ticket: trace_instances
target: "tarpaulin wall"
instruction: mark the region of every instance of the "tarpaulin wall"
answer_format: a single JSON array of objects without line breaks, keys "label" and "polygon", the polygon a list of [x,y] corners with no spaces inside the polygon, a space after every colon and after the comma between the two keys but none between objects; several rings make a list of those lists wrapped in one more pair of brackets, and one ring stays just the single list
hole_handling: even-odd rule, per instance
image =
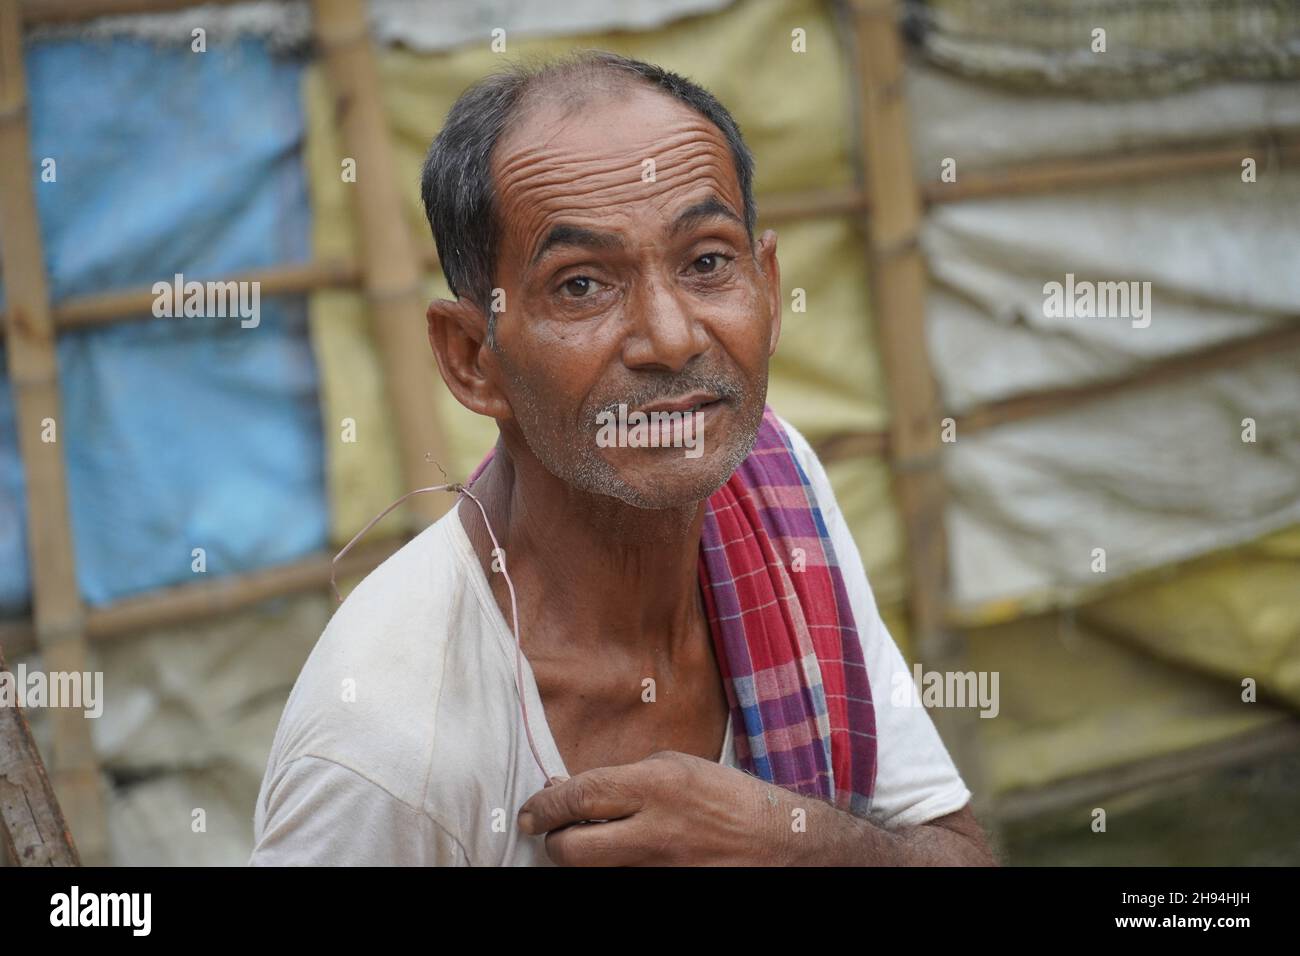
[{"label": "tarpaulin wall", "polygon": [[[207,574],[219,575],[281,564],[323,547],[326,535],[324,473],[315,363],[308,341],[303,297],[264,298],[258,326],[244,329],[239,318],[143,319],[61,334],[58,343],[62,417],[56,433],[65,450],[78,581],[84,601],[93,606],[194,578],[192,548],[205,548]],[[270,56],[262,42],[248,38],[203,52],[127,40],[38,42],[27,47],[33,167],[53,158],[55,181],[35,184],[52,302],[90,293],[144,287],[179,274],[199,280],[308,258],[310,217],[300,150],[304,128],[299,103],[301,59]],[[24,491],[7,372],[0,372],[0,595],[0,606],[12,614],[28,601]]]},{"label": "tarpaulin wall", "polygon": [[[192,549],[204,548],[208,579],[282,564],[325,547],[327,514],[317,369],[308,336],[305,299],[299,297],[261,298],[259,324],[245,329],[238,317],[133,320],[59,334],[58,353],[62,413],[56,436],[65,453],[78,581],[83,599],[91,606],[195,579]],[[165,45],[124,38],[89,40],[64,37],[26,43],[33,169],[52,157],[55,179],[35,183],[52,299],[56,305],[78,295],[142,287],[180,274],[200,280],[308,258],[311,215],[302,160],[301,55],[274,54],[256,37],[231,38],[197,54],[184,42]],[[327,598],[320,594],[276,602],[211,622],[91,645],[88,665],[105,674],[103,716],[92,722],[93,741],[112,788],[108,809],[114,863],[241,863],[247,858],[253,804],[285,693],[328,617]],[[8,372],[0,371],[0,603],[12,614],[29,602],[25,497]],[[51,752],[44,710],[28,712],[43,753]],[[198,808],[206,815],[202,831],[193,829]]]},{"label": "tarpaulin wall", "polygon": [[[927,215],[923,238],[932,276],[926,311],[931,354],[946,409],[956,414],[1021,392],[1089,384],[1141,370],[1145,363],[1223,346],[1300,323],[1300,174],[1278,158],[1274,137],[1300,130],[1297,12],[1290,5],[1211,0],[1193,5],[1071,0],[1024,4],[937,0],[908,6],[923,44],[907,80],[918,178],[933,183],[946,160],[956,160],[956,180],[983,170],[1203,142],[1239,141],[1256,167],[1255,182],[1228,164],[1219,172],[935,205]],[[1226,738],[1279,720],[1300,702],[1300,416],[1300,352],[1294,348],[957,439],[945,456],[955,615],[979,628],[967,631],[973,662],[1003,672],[1004,719],[983,722],[990,780],[998,791],[1030,786]],[[1139,328],[1128,318],[1050,318],[1044,312],[1044,283],[1078,279],[1150,281],[1150,323]],[[1242,682],[1249,677],[1272,708],[1242,701]],[[1106,30],[1106,53],[1090,49],[1095,29]],[[1106,571],[1094,567],[1094,548],[1106,549]],[[1243,441],[1244,418],[1254,422],[1256,441]]]},{"label": "tarpaulin wall", "polygon": [[[1282,354],[1167,394],[1138,392],[1118,411],[1061,416],[959,440],[949,459],[958,612],[970,625],[972,665],[1003,673],[1000,719],[981,722],[992,793],[1030,786],[1227,737],[1280,719],[1278,707],[1240,704],[1238,677],[1257,676],[1269,700],[1296,702],[1300,541],[1288,525],[1295,413]],[[160,320],[68,335],[59,344],[66,424],[76,425],[74,388],[93,389],[82,409],[101,406],[103,447],[66,435],[82,591],[91,603],[190,578],[190,537],[221,525],[207,540],[210,574],[275,564],[349,537],[402,491],[381,372],[359,294],[331,291],[311,296],[308,349],[300,302],[264,299],[261,330]],[[107,207],[94,236],[74,234],[75,216],[38,191],[54,297],[146,284],[177,271],[202,277],[314,256],[351,255],[355,239],[320,67],[260,42],[230,39],[197,58],[186,46],[61,40],[29,48],[35,159],[60,153],[43,123],[94,128],[99,155],[118,159],[81,180],[81,218]],[[1291,288],[1274,274],[1294,235],[1267,202],[1243,214],[1215,249],[1240,276],[1206,283],[1211,254],[1197,247],[1223,218],[1179,219],[1183,180],[1110,192],[1107,216],[1087,211],[1098,198],[999,200],[938,209],[927,221],[931,350],[946,404],[954,409],[1041,384],[1077,381],[1287,321]],[[243,862],[250,846],[252,802],[285,694],[329,614],[327,599],[314,594],[263,606],[210,625],[169,629],[92,648],[96,665],[113,676],[95,740],[116,789],[109,817],[117,862]],[[682,70],[715,91],[734,111],[759,159],[759,199],[853,182],[850,73],[827,5],[747,0],[646,33],[578,34],[527,40],[505,14],[510,58],[588,46],[619,50]],[[958,156],[961,168],[1183,138],[1173,116],[1223,134],[1294,124],[1295,99],[1278,83],[1220,84],[1168,98],[1102,103],[1075,96],[1009,96],[915,63],[908,75],[919,180],[934,179],[939,157]],[[850,215],[778,223],[785,289],[806,289],[808,312],[786,312],[770,400],[812,439],[883,429],[888,419],[872,328],[860,224]],[[501,64],[482,36],[447,52],[381,51],[385,98],[413,233],[431,248],[418,204],[418,163],[457,92]],[[1114,337],[1102,328],[1042,328],[1033,286],[1072,268],[1071,215],[1089,235],[1090,268],[1132,279],[1155,270],[1161,297],[1150,338]],[[1245,507],[1214,510],[1213,483],[1190,481],[1203,458],[1162,460],[1141,443],[1107,444],[1115,423],[1152,412],[1167,421],[1171,448],[1234,409],[1226,394],[1270,424],[1263,462],[1239,458]],[[876,593],[905,649],[898,527],[883,460],[860,457],[826,463]],[[1057,532],[1068,543],[1102,510],[1115,512],[1100,528],[1114,540],[1133,521],[1162,523],[1143,540],[1177,547],[1134,552],[1104,584],[1077,577],[1070,547],[1044,548]],[[456,478],[491,444],[495,430],[439,392]],[[0,454],[0,512],[22,519],[17,454]],[[93,51],[80,83],[40,62],[48,49]],[[23,566],[21,527],[3,553],[6,594],[20,604],[27,587],[7,570]],[[139,83],[84,110],[120,59]],[[147,435],[130,428],[122,392],[160,397],[146,406]],[[1122,243],[1139,216],[1118,217],[1124,209],[1143,210],[1158,241]],[[83,538],[86,521],[127,529],[124,537]],[[378,15],[377,36],[402,38],[401,19]],[[69,355],[132,334],[141,345]],[[13,449],[12,412],[0,408],[0,439]],[[342,417],[357,421],[357,443],[338,440]],[[191,830],[193,807],[209,811],[205,837]],[[791,52],[790,31],[806,29],[808,54]],[[1007,467],[1036,468],[1021,484],[1003,482]],[[1169,491],[1181,488],[1186,521],[1171,513]],[[1289,197],[1286,181],[1258,183]]]}]

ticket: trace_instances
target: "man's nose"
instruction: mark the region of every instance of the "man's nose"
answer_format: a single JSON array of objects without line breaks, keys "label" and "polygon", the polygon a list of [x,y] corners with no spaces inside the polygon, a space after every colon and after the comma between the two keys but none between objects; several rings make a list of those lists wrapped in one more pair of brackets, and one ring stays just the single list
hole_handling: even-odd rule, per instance
[{"label": "man's nose", "polygon": [[707,332],[679,291],[670,284],[657,280],[647,280],[629,302],[631,324],[624,348],[624,363],[630,368],[656,366],[678,373],[697,356],[707,350],[709,339]]}]

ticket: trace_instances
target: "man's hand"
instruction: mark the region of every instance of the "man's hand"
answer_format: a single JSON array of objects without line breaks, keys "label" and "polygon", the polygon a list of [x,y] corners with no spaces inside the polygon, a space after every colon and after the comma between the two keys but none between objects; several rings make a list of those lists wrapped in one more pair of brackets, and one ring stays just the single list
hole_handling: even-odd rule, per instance
[{"label": "man's hand", "polygon": [[623,866],[628,865],[767,865],[779,863],[781,800],[798,801],[798,795],[770,785],[740,771],[687,754],[665,751],[633,764],[594,769],[547,787],[527,800],[519,812],[519,827],[527,834],[547,833],[546,846],[550,858],[559,865]]},{"label": "man's hand", "polygon": [[[910,863],[975,863],[992,861],[971,815],[970,827],[922,826],[903,834],[892,834],[818,799],[777,787],[737,770],[679,752],[659,752],[638,763],[595,769],[553,784],[529,798],[519,812],[519,827],[527,834],[546,833],[547,854],[559,865],[623,866],[630,865],[894,865]],[[970,812],[968,807],[943,822]]]}]

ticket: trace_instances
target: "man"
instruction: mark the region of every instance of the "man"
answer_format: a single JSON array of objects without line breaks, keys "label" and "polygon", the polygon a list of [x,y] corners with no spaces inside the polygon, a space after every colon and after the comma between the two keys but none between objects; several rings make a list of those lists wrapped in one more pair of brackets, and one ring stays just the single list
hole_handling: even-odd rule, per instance
[{"label": "man", "polygon": [[[993,862],[961,781],[923,708],[890,706],[892,678],[908,670],[884,626],[824,470],[802,436],[765,406],[769,358],[778,345],[782,302],[774,232],[753,238],[752,160],[730,115],[710,94],[668,71],[610,54],[597,53],[489,78],[461,96],[429,152],[421,184],[427,213],[454,299],[429,305],[429,338],[443,379],[462,405],[499,423],[500,439],[456,507],[365,578],[336,613],[302,671],[280,723],[256,812],[254,864],[982,864]],[[643,427],[658,412],[659,432]]]}]

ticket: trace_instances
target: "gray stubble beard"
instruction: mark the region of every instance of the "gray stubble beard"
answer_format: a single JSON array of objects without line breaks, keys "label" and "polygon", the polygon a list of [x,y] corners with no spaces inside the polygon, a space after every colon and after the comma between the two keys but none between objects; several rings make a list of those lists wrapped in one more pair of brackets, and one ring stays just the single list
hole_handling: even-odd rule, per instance
[{"label": "gray stubble beard", "polygon": [[[643,510],[675,509],[706,499],[725,483],[752,450],[762,418],[767,386],[766,373],[761,384],[762,400],[750,401],[749,391],[743,386],[717,376],[697,376],[691,388],[706,388],[728,400],[733,409],[750,409],[746,419],[735,429],[745,436],[745,441],[731,445],[719,465],[720,477],[700,481],[697,486],[680,491],[672,500],[664,500],[662,495],[647,494],[622,479],[615,468],[600,455],[595,440],[599,414],[615,407],[618,403],[592,409],[587,413],[576,443],[577,461],[555,453],[567,443],[572,443],[572,436],[555,433],[542,410],[537,394],[505,364],[506,371],[523,406],[513,408],[524,440],[538,461],[561,481],[585,493],[612,498]],[[652,394],[633,401],[623,400],[630,408],[645,404],[660,396]]]}]

